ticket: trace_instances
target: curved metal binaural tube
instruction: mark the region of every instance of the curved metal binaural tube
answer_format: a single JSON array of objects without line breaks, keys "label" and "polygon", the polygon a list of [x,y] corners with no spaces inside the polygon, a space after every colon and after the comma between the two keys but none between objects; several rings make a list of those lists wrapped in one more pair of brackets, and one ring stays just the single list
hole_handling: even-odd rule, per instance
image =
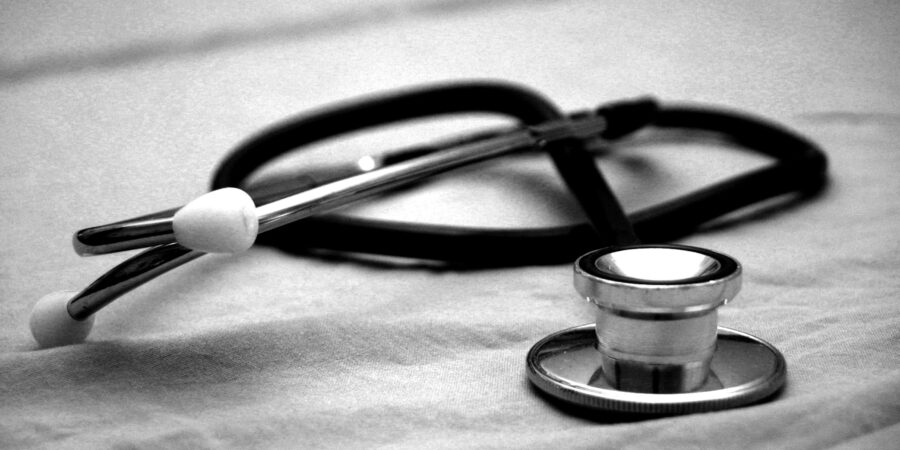
[{"label": "curved metal binaural tube", "polygon": [[203,255],[203,252],[188,249],[176,243],[172,243],[154,247],[128,259],[107,272],[69,300],[67,307],[69,315],[76,320],[84,320],[120,296],[164,273]]},{"label": "curved metal binaural tube", "polygon": [[[280,198],[258,207],[257,212],[261,233],[310,216],[330,211],[397,187],[457,168],[516,152],[539,148],[560,140],[597,138],[606,128],[606,119],[598,115],[585,115],[574,119],[563,119],[525,128],[514,129],[506,133],[487,136],[481,140],[464,142],[454,141],[433,144],[439,151],[378,168]],[[79,255],[98,255],[175,242],[172,217],[177,210],[176,208],[145,216],[81,230],[73,236],[73,246]]]},{"label": "curved metal binaural tube", "polygon": [[[598,115],[581,115],[574,119],[563,119],[514,130],[508,133],[454,146],[444,150],[390,165],[297,193],[256,208],[260,234],[304,218],[336,209],[397,187],[457,168],[516,152],[542,147],[559,140],[597,138],[606,128],[606,119]],[[170,214],[176,210],[171,210],[94,228],[93,239],[96,245],[89,245],[78,238],[88,233],[83,230],[74,236],[76,250],[80,253],[98,254],[140,248],[148,243],[160,245],[128,259],[102,276],[70,300],[67,307],[69,314],[77,320],[84,320],[120,296],[156,277],[205,254],[179,245],[175,240]]]}]

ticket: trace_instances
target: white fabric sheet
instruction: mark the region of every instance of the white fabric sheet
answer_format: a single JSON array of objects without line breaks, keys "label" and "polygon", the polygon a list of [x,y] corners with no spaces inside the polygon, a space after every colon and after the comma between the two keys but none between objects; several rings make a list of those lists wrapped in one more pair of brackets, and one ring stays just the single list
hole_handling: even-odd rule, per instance
[{"label": "white fabric sheet", "polygon": [[[288,2],[249,7],[233,2],[133,2],[128,6],[98,0],[75,3],[17,3],[0,6],[0,146],[0,224],[0,447],[77,448],[140,447],[395,447],[566,447],[895,448],[900,440],[900,243],[899,238],[900,88],[898,59],[900,7],[888,2],[686,2],[424,2]],[[591,307],[575,297],[569,265],[468,271],[374,261],[300,258],[262,247],[234,257],[207,256],[132,292],[99,313],[93,335],[83,344],[39,351],[27,331],[30,307],[45,292],[81,288],[122,259],[119,255],[80,259],[69,248],[74,230],[181,204],[202,193],[217,159],[246,136],[277,120],[328,102],[412,84],[462,78],[499,78],[532,85],[569,109],[590,107],[611,99],[651,93],[661,99],[724,105],[781,120],[821,145],[831,160],[832,183],[823,195],[806,203],[745,215],[680,241],[716,249],[740,259],[746,272],[743,293],[721,311],[721,324],[759,335],[781,349],[788,361],[788,385],[777,398],[759,405],[712,413],[631,422],[610,413],[588,419],[571,415],[536,396],[525,377],[524,356],[531,345],[550,332],[592,321]],[[546,160],[490,165],[354,211],[358,214],[433,222],[510,226],[557,224],[580,219]],[[600,162],[629,211],[763,162],[717,148],[678,145],[626,150]],[[297,164],[342,158],[337,152],[320,151]]]}]

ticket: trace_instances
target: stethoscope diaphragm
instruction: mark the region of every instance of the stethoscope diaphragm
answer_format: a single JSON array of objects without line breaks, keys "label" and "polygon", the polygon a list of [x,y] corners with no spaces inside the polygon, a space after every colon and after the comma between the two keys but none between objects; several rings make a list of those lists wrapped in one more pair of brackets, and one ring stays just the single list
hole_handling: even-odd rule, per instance
[{"label": "stethoscope diaphragm", "polygon": [[533,384],[553,398],[582,407],[631,413],[678,414],[716,410],[749,404],[769,396],[781,388],[785,382],[786,364],[781,353],[770,344],[754,336],[717,325],[717,308],[732,300],[740,290],[742,269],[739,263],[729,256],[701,248],[679,245],[631,245],[606,248],[587,253],[575,262],[575,287],[579,294],[596,306],[596,323],[565,330],[549,335],[532,347],[527,358],[528,375]]},{"label": "stethoscope diaphragm", "polygon": [[603,370],[598,355],[595,324],[588,324],[555,333],[546,337],[533,346],[527,355],[527,370],[530,381],[546,394],[563,402],[586,408],[628,413],[671,415],[712,411],[747,405],[766,398],[779,390],[784,384],[786,376],[786,364],[783,355],[772,345],[754,336],[724,327],[718,327],[716,350],[711,361],[709,374],[702,386],[692,392],[663,394],[624,391],[612,387],[603,375]]}]

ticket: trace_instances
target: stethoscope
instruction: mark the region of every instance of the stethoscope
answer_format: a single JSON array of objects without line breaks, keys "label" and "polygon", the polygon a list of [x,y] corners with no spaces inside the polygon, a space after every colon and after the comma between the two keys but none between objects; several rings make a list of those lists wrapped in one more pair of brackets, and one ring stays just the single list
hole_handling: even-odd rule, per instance
[{"label": "stethoscope", "polygon": [[[826,157],[816,146],[782,127],[743,115],[718,110],[661,106],[648,98],[611,104],[593,110],[564,115],[544,97],[519,86],[494,82],[470,82],[420,88],[349,103],[286,121],[256,136],[232,151],[216,170],[211,191],[182,207],[78,231],[72,241],[81,256],[151,247],[116,266],[80,292],[55,292],[36,303],[30,321],[32,333],[42,348],[79,343],[89,336],[95,313],[120,296],[158,276],[207,253],[236,253],[257,243],[303,253],[315,248],[435,260],[480,267],[555,264],[575,259],[575,287],[580,296],[596,305],[597,323],[560,331],[535,344],[526,357],[528,378],[549,399],[585,408],[635,413],[672,414],[714,410],[752,403],[769,397],[785,384],[785,358],[771,345],[754,336],[717,326],[717,308],[732,300],[741,288],[741,265],[722,253],[685,245],[649,244],[683,236],[710,220],[759,201],[788,193],[813,194],[825,184]],[[540,229],[497,230],[401,223],[322,214],[447,171],[491,159],[528,151],[545,151],[585,213],[589,223]],[[647,127],[712,135],[727,142],[774,158],[773,164],[626,216],[587,147],[611,142]],[[449,139],[361,160],[361,164],[329,173],[299,175],[288,181],[244,186],[245,180],[267,162],[299,147],[348,132],[411,119],[464,112],[487,112],[513,117],[521,125]]]}]

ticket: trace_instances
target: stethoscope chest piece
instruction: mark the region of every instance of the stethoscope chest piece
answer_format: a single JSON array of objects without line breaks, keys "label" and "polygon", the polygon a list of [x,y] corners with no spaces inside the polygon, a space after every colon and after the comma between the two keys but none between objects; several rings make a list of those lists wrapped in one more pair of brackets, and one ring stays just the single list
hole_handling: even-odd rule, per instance
[{"label": "stethoscope chest piece", "polygon": [[733,299],[740,289],[742,268],[733,258],[697,247],[666,245],[638,245],[601,249],[584,255],[575,262],[575,286],[578,293],[597,306],[597,322],[561,331],[546,337],[533,346],[527,356],[528,376],[532,383],[551,397],[580,407],[638,414],[679,414],[718,410],[749,404],[767,397],[780,389],[785,382],[786,364],[781,353],[770,344],[754,336],[717,325],[717,308]]}]

